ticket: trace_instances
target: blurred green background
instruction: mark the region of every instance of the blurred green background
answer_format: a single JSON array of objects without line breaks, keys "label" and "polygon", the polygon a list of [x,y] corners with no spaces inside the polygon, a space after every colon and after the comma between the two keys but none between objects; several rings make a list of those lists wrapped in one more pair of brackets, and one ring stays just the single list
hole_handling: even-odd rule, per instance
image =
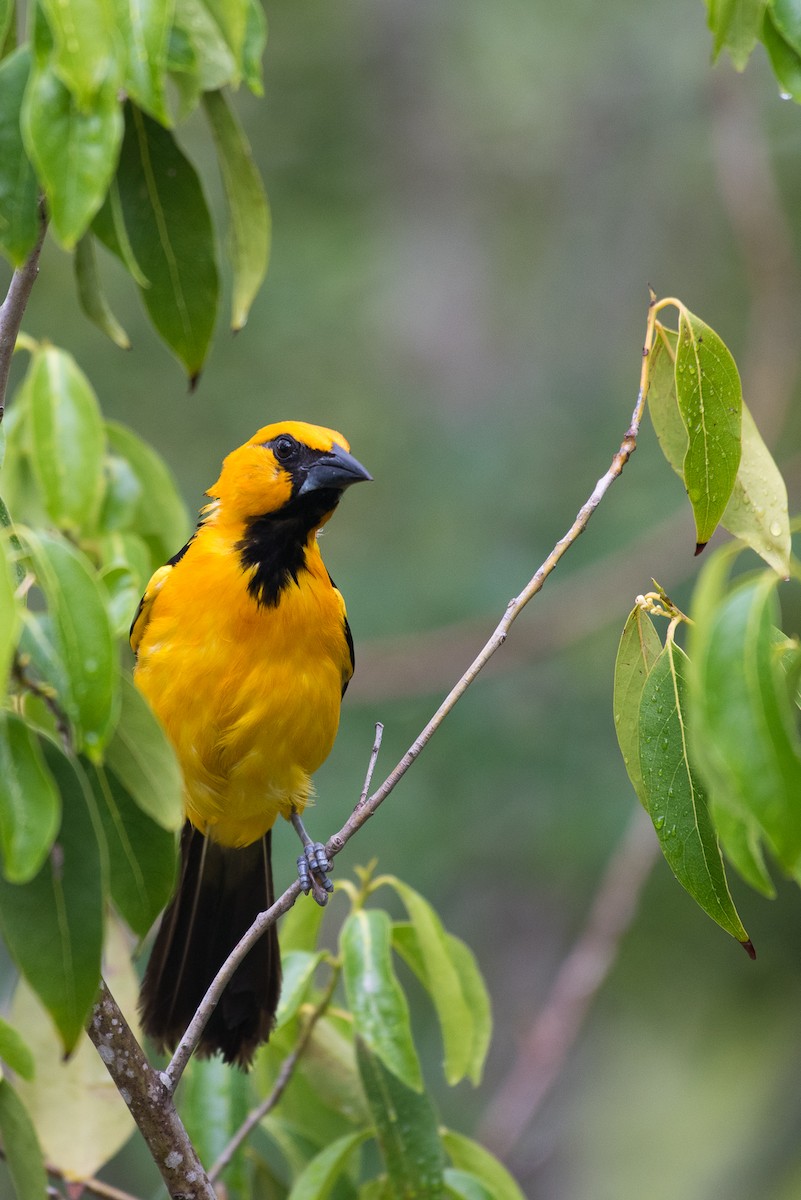
[{"label": "blurred green background", "polygon": [[[338,0],[270,0],[264,102],[242,94],[238,105],[271,197],[275,236],[270,274],[246,328],[234,338],[221,325],[208,367],[194,395],[149,328],[127,279],[106,255],[103,265],[113,306],[135,343],[127,355],[113,348],[78,313],[68,257],[48,244],[24,328],[70,348],[95,385],[107,416],[126,421],[165,455],[194,510],[225,454],[264,423],[289,416],[341,428],[376,482],[349,495],[324,537],[325,560],[347,599],[358,659],[336,749],[319,776],[314,832],[324,837],[342,824],[358,794],[377,719],[386,725],[379,777],[393,766],[590,493],[620,442],[636,399],[649,283],[661,296],[675,294],[719,332],[739,361],[747,401],[783,466],[796,512],[799,481],[801,111],[781,99],[761,49],[742,78],[724,61],[714,68],[701,0],[664,5],[592,0]],[[679,604],[687,604],[697,567],[690,511],[646,424],[637,454],[555,576],[386,805],[337,863],[338,872],[373,858],[426,894],[477,954],[493,997],[496,1032],[483,1088],[445,1089],[437,1040],[423,1005],[417,1015],[431,1084],[446,1124],[477,1130],[511,1070],[637,805],[615,746],[610,685],[619,632],[635,597],[655,576]],[[541,1200],[781,1200],[800,1195],[801,896],[786,884],[773,904],[733,882],[741,913],[760,955],[755,963],[698,911],[659,861],[652,871],[621,952],[555,1085],[507,1157],[526,1195]],[[218,212],[223,198],[201,123],[179,131]],[[296,849],[289,830],[278,832],[278,884],[289,881]],[[136,1155],[126,1150],[117,1180],[135,1191]],[[799,626],[790,596],[787,631]]]}]

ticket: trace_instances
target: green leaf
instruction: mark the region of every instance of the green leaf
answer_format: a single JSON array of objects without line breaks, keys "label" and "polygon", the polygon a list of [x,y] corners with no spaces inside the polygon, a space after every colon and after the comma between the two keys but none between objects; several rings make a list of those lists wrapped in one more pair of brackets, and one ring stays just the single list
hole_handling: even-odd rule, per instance
[{"label": "green leaf", "polygon": [[143,939],[170,899],[174,888],[177,857],[176,837],[146,816],[112,772],[99,769],[86,771],[93,787],[98,810],[104,831],[110,866],[109,884],[112,899],[117,910],[136,935]]},{"label": "green leaf", "polygon": [[280,1001],[275,1020],[275,1028],[279,1029],[295,1017],[306,997],[316,969],[324,956],[323,950],[312,953],[305,951],[283,951],[283,936],[282,939],[282,980]]},{"label": "green leaf", "polygon": [[614,676],[613,705],[616,734],[626,769],[635,792],[647,811],[646,797],[640,763],[640,709],[642,693],[646,679],[662,650],[662,645],[651,618],[639,605],[635,605],[625,624],[617,654]]},{"label": "green leaf", "polygon": [[[175,15],[175,29],[184,35],[191,49],[194,61],[192,72],[197,93],[216,90],[230,83],[236,85],[240,74],[236,61],[217,24],[201,0],[176,0]],[[183,68],[186,72],[186,63]]]},{"label": "green leaf", "polygon": [[33,1054],[17,1030],[0,1016],[0,1059],[14,1072],[24,1080],[30,1080],[34,1077],[35,1068]]},{"label": "green leaf", "polygon": [[801,103],[801,58],[797,49],[785,36],[776,19],[776,13],[766,8],[761,36],[769,57],[773,71],[782,91],[798,103]]},{"label": "green leaf", "polygon": [[15,885],[0,878],[0,929],[11,956],[52,1017],[59,1032],[65,1053],[70,1053],[82,1031],[98,988],[102,945],[105,865],[98,842],[97,821],[91,790],[78,763],[67,759],[53,744],[47,744],[44,755],[62,796],[63,814],[58,837],[47,862],[30,882]]},{"label": "green leaf", "polygon": [[359,910],[348,916],[340,935],[340,947],[343,958],[343,973],[348,1003],[353,1015],[355,1031],[393,1074],[403,1081],[406,1086],[419,1092],[423,1086],[419,1063],[411,1034],[408,1006],[393,969],[390,950],[391,940],[391,922],[386,913],[378,910]]},{"label": "green leaf", "polygon": [[[179,1101],[179,1111],[188,1133],[202,1160],[210,1165],[218,1158],[233,1135],[245,1120],[252,1105],[250,1082],[246,1074],[229,1068],[218,1056],[204,1061],[193,1058],[185,1074]],[[247,1174],[244,1158],[245,1149],[241,1147],[223,1174],[222,1181],[226,1196],[246,1200]]]},{"label": "green leaf", "polygon": [[126,637],[151,570],[151,555],[144,541],[133,533],[111,533],[98,539],[97,548],[101,564],[100,577],[107,593],[107,610],[114,634],[118,637]]},{"label": "green leaf", "polygon": [[670,638],[646,678],[641,700],[640,737],[640,757],[646,805],[656,829],[664,856],[677,879],[704,911],[725,930],[743,944],[749,941],[732,901],[706,798],[689,758],[687,731],[686,696],[687,657]]},{"label": "green leaf", "polygon": [[339,1138],[316,1155],[297,1178],[289,1193],[287,1200],[326,1200],[344,1169],[348,1160],[362,1143],[372,1136],[372,1130],[367,1129],[345,1135]]},{"label": "green leaf", "polygon": [[119,30],[125,41],[128,49],[124,85],[129,97],[163,125],[167,126],[171,124],[165,98],[165,76],[169,35],[175,7],[174,0],[115,0],[114,9]]},{"label": "green leaf", "polygon": [[103,85],[86,112],[81,111],[76,100],[50,67],[34,65],[22,106],[22,130],[26,149],[46,194],[52,227],[65,249],[71,249],[83,234],[102,203],[115,170],[123,132],[123,121],[115,85]]},{"label": "green leaf", "polygon": [[78,242],[75,249],[74,262],[79,302],[84,313],[115,345],[124,350],[132,348],[127,334],[114,315],[110,308],[104,292],[98,271],[92,236],[88,231]]},{"label": "green leaf", "polygon": [[767,0],[707,0],[708,24],[714,36],[714,55],[716,59],[723,48],[727,50],[736,69],[742,71],[757,41]]},{"label": "green leaf", "polygon": [[136,517],[142,498],[142,485],[133,468],[127,460],[118,455],[106,455],[105,464],[105,487],[103,503],[98,526],[106,533],[111,534],[117,531],[136,528]]},{"label": "green leaf", "polygon": [[16,884],[28,882],[39,872],[52,846],[60,824],[60,799],[52,776],[47,768],[36,736],[20,717],[0,710],[0,843],[3,859],[3,874],[8,881]]},{"label": "green leaf", "polygon": [[697,553],[706,544],[720,521],[731,496],[740,463],[742,394],[739,376],[734,359],[718,335],[707,325],[683,307],[680,311],[678,342],[676,352],[676,385],[679,409],[687,431],[689,442],[683,465],[683,474],[696,522]]},{"label": "green leaf", "polygon": [[175,753],[152,709],[127,675],[120,675],[121,712],[119,721],[106,750],[106,761],[137,806],[163,829],[174,832],[180,830],[184,820],[182,775]]},{"label": "green leaf", "polygon": [[161,457],[131,430],[115,422],[107,422],[106,431],[110,449],[129,464],[141,487],[141,497],[131,519],[131,526],[153,548],[154,568],[163,564],[187,541],[190,529],[188,514],[168,468]]},{"label": "green leaf", "polygon": [[775,898],[776,890],[765,864],[761,840],[762,832],[757,823],[746,819],[723,804],[716,802],[714,791],[710,792],[711,809],[720,844],[725,856],[747,883],[767,898]]},{"label": "green leaf", "polygon": [[105,201],[93,220],[92,230],[101,242],[118,257],[131,277],[141,289],[149,287],[149,281],[142,270],[134,255],[125,225],[118,183],[116,177],[110,184]]},{"label": "green leaf", "polygon": [[204,93],[204,104],[213,134],[230,215],[230,253],[234,271],[231,325],[236,332],[245,325],[251,305],[266,274],[270,244],[270,215],[265,191],[248,142],[234,113],[221,91]]},{"label": "green leaf", "polygon": [[[14,0],[0,0],[0,52],[4,53],[8,53],[15,43],[14,38],[15,32],[13,23],[15,14],[15,7]],[[12,35],[9,40],[9,33]]]},{"label": "green leaf", "polygon": [[36,177],[25,152],[20,127],[20,109],[30,70],[30,49],[23,46],[0,63],[0,249],[15,268],[21,266],[36,243],[39,231],[38,188]]},{"label": "green leaf", "polygon": [[260,0],[249,0],[245,37],[242,52],[242,66],[246,84],[255,95],[263,96],[262,60],[267,38],[267,25],[265,15]]},{"label": "green leaf", "polygon": [[16,595],[17,577],[15,550],[9,535],[4,533],[0,523],[0,704],[5,700],[9,675],[20,633],[22,606]]},{"label": "green leaf", "polygon": [[801,863],[801,818],[797,800],[801,786],[801,743],[796,727],[790,679],[776,643],[775,629],[779,615],[775,575],[764,573],[739,584],[713,611],[698,611],[691,641],[694,668],[692,698],[693,750],[712,794],[715,808],[728,807],[736,817],[759,825],[779,861],[789,873],[796,871]]},{"label": "green leaf", "polygon": [[758,553],[779,576],[786,578],[790,573],[791,542],[786,484],[777,466],[765,444],[748,409],[743,404],[742,419],[742,455],[733,492],[721,520],[726,529]]},{"label": "green leaf", "polygon": [[[742,405],[741,456],[733,491],[720,521],[731,533],[753,549],[784,578],[789,574],[790,536],[786,486],[780,472],[765,444],[747,407]],[[678,409],[674,370],[677,336],[676,332],[660,327],[660,334],[652,352],[648,403],[652,421],[665,457],[679,476],[683,478],[683,464],[688,445],[688,435]]]},{"label": "green leaf", "polygon": [[33,356],[26,379],[31,408],[32,466],[48,513],[54,523],[69,531],[79,533],[93,528],[99,512],[104,484],[105,435],[99,405],[89,382],[70,354],[53,346],[42,346]]},{"label": "green leaf", "polygon": [[766,19],[770,18],[785,40],[797,53],[801,53],[801,8],[797,0],[769,0],[765,15]]},{"label": "green leaf", "polygon": [[245,35],[249,0],[203,0],[204,6],[213,19],[230,50],[235,63],[240,62]]},{"label": "green leaf", "polygon": [[296,903],[282,919],[280,942],[283,955],[297,951],[315,952],[317,946],[320,927],[325,910],[317,904]]},{"label": "green leaf", "polygon": [[[30,675],[48,690],[61,712],[65,713],[69,702],[68,696],[69,688],[66,668],[57,647],[52,618],[46,613],[34,613],[26,609],[23,613],[23,626],[19,649],[20,654]],[[56,734],[55,724],[49,720],[44,727]]]},{"label": "green leaf", "polygon": [[440,1135],[444,1148],[454,1166],[460,1170],[468,1172],[481,1181],[487,1188],[493,1200],[524,1200],[523,1194],[509,1172],[490,1152],[473,1140],[448,1129],[440,1129]]},{"label": "green leaf", "polygon": [[[420,978],[432,998],[440,1022],[445,1050],[444,1068],[447,1081],[452,1086],[468,1075],[476,1085],[480,1081],[491,1025],[489,1002],[483,982],[470,951],[445,931],[436,913],[423,897],[395,877],[382,877],[397,892],[406,908],[415,934],[421,969]],[[460,945],[467,954],[453,948]]]},{"label": "green leaf", "polygon": [[129,103],[126,107],[125,133],[117,175],[125,225],[134,255],[151,284],[140,293],[155,329],[186,368],[192,385],[196,382],[205,360],[215,322],[218,300],[218,282],[213,231],[210,216],[196,172],[181,151],[171,134]]},{"label": "green leaf", "polygon": [[[410,1088],[375,1055],[357,1030],[356,1039],[357,1059],[362,1082],[371,1112],[382,1157],[397,1200],[416,1200],[421,1197],[431,1200],[440,1200],[444,1195],[444,1155],[438,1135],[436,1113],[427,1094]],[[349,920],[364,913],[355,913]]]},{"label": "green leaf", "polygon": [[103,88],[115,91],[121,79],[120,59],[125,51],[124,43],[117,37],[111,6],[103,0],[72,0],[68,3],[60,3],[56,0],[41,0],[54,41],[53,66],[54,71],[73,95],[81,111],[86,112],[97,102],[98,94]]},{"label": "green leaf", "polygon": [[495,1200],[493,1194],[487,1190],[482,1182],[470,1173],[448,1167],[443,1174],[446,1186],[446,1194],[459,1200]]},{"label": "green leaf", "polygon": [[23,537],[31,552],[38,584],[45,595],[52,620],[56,650],[68,673],[67,685],[63,700],[68,714],[75,727],[79,749],[95,762],[100,758],[116,723],[119,703],[116,649],[101,589],[85,556],[62,537],[42,532],[35,534],[28,529]]},{"label": "green leaf", "polygon": [[17,1200],[43,1200],[47,1193],[48,1183],[41,1150],[31,1121],[16,1093],[6,1079],[0,1079],[0,1135],[3,1145],[3,1151]]}]

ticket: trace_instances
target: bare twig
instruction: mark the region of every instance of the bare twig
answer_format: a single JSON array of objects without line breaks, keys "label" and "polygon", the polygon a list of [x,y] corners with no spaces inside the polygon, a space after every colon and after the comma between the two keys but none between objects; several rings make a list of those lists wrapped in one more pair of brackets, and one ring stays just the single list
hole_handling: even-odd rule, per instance
[{"label": "bare twig", "polygon": [[43,207],[40,211],[40,225],[39,234],[36,244],[23,265],[14,272],[6,297],[0,308],[0,423],[4,415],[5,399],[12,358],[25,309],[38,273],[39,258],[47,227]]},{"label": "bare twig", "polygon": [[366,802],[382,742],[384,729],[383,724],[379,722],[375,728],[375,738],[370,757],[361,794],[357,807],[362,805]]},{"label": "bare twig", "polygon": [[660,851],[649,817],[639,807],[607,867],[595,897],[584,930],[561,965],[543,1007],[517,1051],[513,1067],[496,1092],[476,1136],[501,1159],[506,1159],[540,1108],[561,1072],[562,1066],[581,1029],[590,1006],[616,959],[621,940],[635,916],[641,892]]},{"label": "bare twig", "polygon": [[152,1069],[105,982],[101,982],[100,997],[93,1010],[87,1029],[89,1035],[135,1121],[164,1180],[170,1195],[178,1200],[217,1200],[215,1192],[180,1119],[175,1108],[171,1091],[159,1073]]},{"label": "bare twig", "polygon": [[[613,482],[617,479],[635,450],[645,404],[648,380],[648,358],[653,341],[657,309],[674,302],[666,299],[658,303],[652,293],[649,308],[639,391],[630,424],[608,470],[599,480],[568,531],[559,541],[520,594],[509,602],[503,617],[490,638],[439,707],[428,723],[378,789],[367,799],[358,803],[343,827],[329,839],[325,849],[330,859],[341,851],[348,841],[377,810],[415,761],[441,724],[487,663],[505,641],[512,624],[532,598],[538,593],[567,550],[585,530],[593,514]],[[240,962],[268,928],[293,905],[300,892],[300,883],[296,879],[266,912],[262,912],[234,949],[212,982],[178,1046],[165,1074],[165,1078],[174,1089],[221,994]]]},{"label": "bare twig", "polygon": [[251,1112],[223,1150],[208,1173],[210,1182],[215,1182],[230,1162],[234,1155],[260,1121],[275,1107],[281,1097],[309,1043],[316,1024],[326,1011],[333,996],[339,977],[339,969],[335,966],[325,992],[308,1017],[296,1045],[283,1062],[273,1087],[267,1097]]}]

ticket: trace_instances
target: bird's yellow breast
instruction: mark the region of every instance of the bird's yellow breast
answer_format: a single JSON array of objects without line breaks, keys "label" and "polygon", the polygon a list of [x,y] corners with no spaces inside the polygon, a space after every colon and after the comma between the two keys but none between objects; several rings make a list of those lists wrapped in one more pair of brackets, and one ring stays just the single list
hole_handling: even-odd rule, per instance
[{"label": "bird's yellow breast", "polygon": [[233,547],[231,532],[209,525],[200,529],[186,554],[160,581],[138,649],[136,682],[160,718],[177,753],[185,778],[187,815],[194,825],[224,845],[249,845],[270,828],[279,814],[289,816],[293,807],[303,809],[311,791],[310,776],[330,753],[338,728],[341,692],[351,670],[343,600],[326,573],[314,538],[306,549],[306,567],[283,589],[277,606],[259,606],[247,590],[248,577]]}]

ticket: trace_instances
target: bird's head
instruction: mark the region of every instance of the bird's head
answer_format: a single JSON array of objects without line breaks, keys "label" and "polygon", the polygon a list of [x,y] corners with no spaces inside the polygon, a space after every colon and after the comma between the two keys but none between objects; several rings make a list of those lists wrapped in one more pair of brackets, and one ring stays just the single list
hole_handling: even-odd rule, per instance
[{"label": "bird's head", "polygon": [[354,483],[373,478],[350,453],[348,442],[336,431],[298,421],[285,421],[264,426],[248,441],[225,458],[219,478],[206,494],[218,500],[225,519],[246,522],[303,505],[312,507],[319,512],[321,520],[334,509],[343,490]]}]

